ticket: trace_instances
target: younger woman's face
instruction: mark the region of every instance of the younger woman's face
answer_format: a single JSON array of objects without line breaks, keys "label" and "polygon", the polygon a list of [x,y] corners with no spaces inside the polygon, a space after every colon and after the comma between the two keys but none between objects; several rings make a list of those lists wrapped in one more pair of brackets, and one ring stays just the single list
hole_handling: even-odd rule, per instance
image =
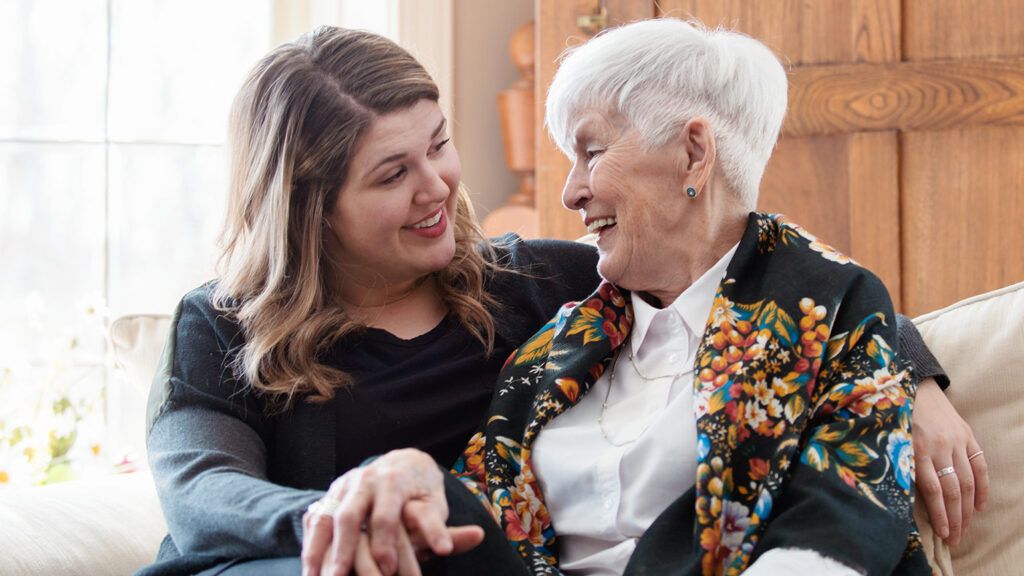
[{"label": "younger woman's face", "polygon": [[328,209],[327,251],[338,266],[343,290],[355,292],[400,287],[447,266],[455,254],[454,223],[458,185],[461,178],[461,167],[458,155],[448,136],[446,120],[437,103],[424,99],[406,109],[375,117],[358,145],[351,162],[348,175],[334,206]]}]

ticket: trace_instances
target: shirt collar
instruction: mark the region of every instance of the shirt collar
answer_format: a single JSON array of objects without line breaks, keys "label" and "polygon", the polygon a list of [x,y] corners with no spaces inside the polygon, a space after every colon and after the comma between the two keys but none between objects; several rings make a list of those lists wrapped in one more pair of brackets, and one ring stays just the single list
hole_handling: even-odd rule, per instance
[{"label": "shirt collar", "polygon": [[738,247],[738,243],[730,248],[719,260],[681,294],[666,308],[658,309],[644,301],[635,291],[630,294],[634,315],[634,322],[631,334],[630,343],[634,355],[639,355],[639,351],[655,317],[659,314],[674,314],[680,317],[692,335],[699,338],[703,334],[712,305],[720,282],[727,272],[728,266]]}]

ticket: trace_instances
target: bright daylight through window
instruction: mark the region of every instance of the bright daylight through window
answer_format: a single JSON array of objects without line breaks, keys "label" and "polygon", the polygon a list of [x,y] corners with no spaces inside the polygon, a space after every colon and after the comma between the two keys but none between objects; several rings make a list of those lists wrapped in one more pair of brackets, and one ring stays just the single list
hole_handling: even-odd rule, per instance
[{"label": "bright daylight through window", "polygon": [[143,422],[148,382],[129,381],[111,364],[105,332],[112,319],[128,313],[170,314],[181,295],[211,277],[226,187],[226,118],[232,97],[249,66],[271,46],[271,0],[5,0],[0,7],[0,220],[0,486],[46,483],[134,467],[143,455]]}]

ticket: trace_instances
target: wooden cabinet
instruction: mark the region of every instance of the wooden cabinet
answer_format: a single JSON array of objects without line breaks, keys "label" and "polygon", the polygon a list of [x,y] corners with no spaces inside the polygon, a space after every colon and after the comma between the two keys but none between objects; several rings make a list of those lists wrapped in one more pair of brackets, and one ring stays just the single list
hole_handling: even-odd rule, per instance
[{"label": "wooden cabinet", "polygon": [[542,235],[569,239],[583,234],[579,216],[561,208],[560,193],[569,165],[542,129],[544,96],[564,47],[587,39],[576,18],[605,7],[608,26],[655,16],[697,17],[709,25],[724,25],[759,38],[774,50],[790,70],[790,104],[781,139],[762,182],[760,210],[784,213],[880,275],[903,313],[915,315],[944,306],[962,298],[1024,280],[1024,4],[1016,0],[726,0],[592,1],[537,0],[537,201]]}]

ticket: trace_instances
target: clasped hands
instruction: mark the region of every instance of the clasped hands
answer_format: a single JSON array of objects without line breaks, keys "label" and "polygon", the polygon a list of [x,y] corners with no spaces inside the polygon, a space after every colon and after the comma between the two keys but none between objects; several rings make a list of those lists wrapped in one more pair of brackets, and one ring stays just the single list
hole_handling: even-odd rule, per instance
[{"label": "clasped hands", "polygon": [[419,562],[433,556],[456,554],[472,549],[484,539],[483,529],[477,526],[446,527],[448,508],[444,488],[444,474],[429,455],[413,448],[391,451],[366,466],[351,470],[333,482],[324,498],[312,505],[303,516],[302,576],[346,576],[353,570],[361,576],[420,576]]}]

